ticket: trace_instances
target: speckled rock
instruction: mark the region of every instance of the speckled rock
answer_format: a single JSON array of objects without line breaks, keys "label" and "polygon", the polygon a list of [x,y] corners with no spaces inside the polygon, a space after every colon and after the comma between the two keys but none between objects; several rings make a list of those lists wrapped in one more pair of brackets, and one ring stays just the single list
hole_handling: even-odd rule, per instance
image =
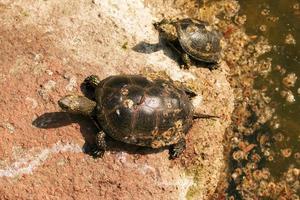
[{"label": "speckled rock", "polygon": [[[205,68],[193,68],[189,71],[181,70],[177,63],[176,55],[162,43],[159,43],[158,35],[151,24],[158,19],[156,7],[149,1],[145,5],[143,1],[131,0],[57,1],[22,1],[0,1],[0,46],[0,96],[0,131],[1,135],[0,146],[0,199],[163,199],[207,199],[214,191],[223,166],[223,152],[222,141],[225,129],[230,124],[230,115],[233,109],[233,96],[232,91],[226,79],[228,68],[224,62],[218,70],[212,71]],[[94,159],[82,151],[93,138],[96,129],[88,119],[59,112],[57,100],[68,93],[80,93],[80,84],[89,74],[97,74],[102,78],[116,74],[142,74],[150,76],[163,74],[196,90],[199,95],[194,101],[197,110],[207,114],[213,114],[221,117],[216,120],[199,120],[195,122],[187,137],[187,149],[183,156],[173,162],[168,159],[168,150],[152,151],[122,144],[114,141],[109,141],[109,150],[102,159]]]}]

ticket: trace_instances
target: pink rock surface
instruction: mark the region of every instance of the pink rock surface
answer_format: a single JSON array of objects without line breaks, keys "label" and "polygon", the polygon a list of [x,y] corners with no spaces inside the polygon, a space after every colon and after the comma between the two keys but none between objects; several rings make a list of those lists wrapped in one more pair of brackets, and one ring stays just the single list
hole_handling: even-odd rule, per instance
[{"label": "pink rock surface", "polygon": [[[150,8],[145,7],[142,1],[110,1],[106,0],[96,1],[46,1],[0,1],[0,97],[0,131],[1,135],[0,146],[0,199],[185,199],[186,195],[196,199],[206,199],[215,189],[223,164],[223,152],[222,141],[224,132],[230,121],[230,117],[233,107],[233,95],[226,78],[226,65],[222,64],[221,68],[213,72],[203,68],[193,68],[189,71],[181,70],[175,61],[168,56],[171,52],[158,42],[158,35],[151,25],[155,18]],[[195,84],[199,94],[197,110],[202,112],[216,114],[222,118],[215,120],[200,120],[195,122],[187,137],[187,149],[182,157],[174,161],[168,160],[168,150],[150,151],[113,141],[109,141],[109,150],[102,159],[94,159],[82,151],[84,144],[92,141],[96,129],[88,119],[62,114],[57,104],[58,99],[68,93],[80,93],[80,84],[87,75],[97,74],[102,78],[115,74],[133,74],[145,73],[147,67],[155,71],[165,71],[172,79]],[[158,45],[145,45],[142,52],[131,50],[141,42]]]}]

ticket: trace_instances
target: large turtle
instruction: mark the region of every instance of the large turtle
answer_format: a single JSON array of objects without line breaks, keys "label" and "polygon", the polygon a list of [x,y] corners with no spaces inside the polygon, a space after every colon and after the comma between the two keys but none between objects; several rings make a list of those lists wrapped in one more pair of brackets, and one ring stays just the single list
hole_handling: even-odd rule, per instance
[{"label": "large turtle", "polygon": [[215,116],[195,114],[193,106],[189,98],[193,93],[189,91],[185,91],[177,87],[170,81],[158,79],[151,81],[142,76],[136,75],[122,75],[110,76],[101,81],[97,76],[93,75],[85,78],[84,85],[93,89],[94,98],[88,98],[84,96],[68,95],[58,101],[59,106],[67,112],[81,114],[91,117],[96,123],[100,129],[96,137],[96,147],[91,153],[96,157],[101,157],[106,149],[105,137],[107,135],[116,140],[131,144],[155,148],[170,146],[170,159],[174,158],[181,154],[185,148],[185,136],[190,128],[194,118],[207,118]]},{"label": "large turtle", "polygon": [[196,60],[211,64],[215,69],[220,59],[221,46],[220,42],[221,40],[222,34],[211,26],[206,22],[195,19],[185,18],[186,19],[173,20],[163,19],[162,21],[154,23],[155,28],[159,31],[162,37],[167,40],[169,46],[170,46],[180,54],[183,61],[187,68],[192,65],[192,61],[190,57]]}]

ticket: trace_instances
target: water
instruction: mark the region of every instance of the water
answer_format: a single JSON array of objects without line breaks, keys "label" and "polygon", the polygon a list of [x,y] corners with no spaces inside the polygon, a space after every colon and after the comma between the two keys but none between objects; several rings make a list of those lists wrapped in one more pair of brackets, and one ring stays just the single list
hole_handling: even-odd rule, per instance
[{"label": "water", "polygon": [[[258,0],[246,1],[240,0],[241,10],[239,11],[247,16],[247,21],[245,25],[247,34],[252,35],[262,35],[267,38],[273,47],[272,51],[264,56],[272,58],[272,70],[268,77],[264,78],[260,77],[256,80],[256,87],[259,88],[267,87],[267,93],[271,98],[271,104],[275,109],[275,113],[278,117],[279,127],[278,129],[271,128],[272,136],[280,132],[285,136],[284,140],[280,142],[276,141],[273,142],[271,148],[275,153],[274,160],[265,162],[266,166],[270,169],[273,176],[279,178],[282,174],[291,165],[298,167],[300,166],[294,157],[295,153],[300,151],[300,94],[297,93],[298,88],[300,88],[300,17],[300,0]],[[282,79],[289,73],[295,73],[298,78],[294,87],[288,88],[282,83]],[[295,98],[295,102],[291,103],[287,102],[279,93],[283,90],[291,90]],[[292,155],[286,159],[282,155],[281,150],[287,148],[292,148]],[[297,44],[287,44],[285,40],[290,33]],[[278,65],[285,69],[286,72],[284,76],[274,68]]]},{"label": "water", "polygon": [[[300,163],[300,55],[300,0],[256,0],[248,1],[238,0],[241,7],[239,15],[247,15],[247,21],[245,24],[246,33],[251,36],[264,36],[272,47],[270,52],[260,57],[261,60],[271,59],[271,71],[267,76],[259,75],[255,78],[255,89],[266,93],[270,100],[269,106],[275,111],[272,119],[267,123],[262,125],[261,128],[252,128],[255,132],[249,136],[241,136],[240,138],[247,144],[257,145],[247,159],[243,161],[237,161],[232,158],[229,164],[230,168],[230,177],[236,177],[237,170],[242,172],[235,178],[230,178],[226,196],[235,199],[251,199],[255,198],[264,199],[299,199],[300,191],[299,173]],[[293,86],[289,86],[282,80],[289,75],[292,77],[299,77]],[[262,158],[259,162],[255,162],[251,156],[254,154],[259,154]],[[260,145],[262,135],[269,139],[266,145]],[[263,178],[261,174],[266,172],[268,178]],[[238,149],[233,148],[232,153]],[[252,169],[251,166],[258,165]]]}]

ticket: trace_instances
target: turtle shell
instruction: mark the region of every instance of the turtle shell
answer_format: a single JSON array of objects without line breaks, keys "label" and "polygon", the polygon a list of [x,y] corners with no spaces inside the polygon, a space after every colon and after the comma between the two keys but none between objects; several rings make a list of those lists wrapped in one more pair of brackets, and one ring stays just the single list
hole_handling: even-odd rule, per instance
[{"label": "turtle shell", "polygon": [[188,131],[192,124],[193,107],[184,91],[180,90],[171,82],[157,79],[151,82],[144,77],[135,75],[120,75],[118,76],[111,76],[103,80],[96,89],[95,94],[97,105],[96,114],[100,125],[106,133],[115,139],[126,143],[157,148],[177,143]]},{"label": "turtle shell", "polygon": [[183,19],[176,22],[176,28],[179,42],[184,51],[195,59],[198,60],[207,62],[212,63],[217,63],[220,58],[221,47],[220,43],[221,37],[221,33],[216,30],[213,30],[211,26],[210,26],[205,22],[199,20],[191,19]]}]

